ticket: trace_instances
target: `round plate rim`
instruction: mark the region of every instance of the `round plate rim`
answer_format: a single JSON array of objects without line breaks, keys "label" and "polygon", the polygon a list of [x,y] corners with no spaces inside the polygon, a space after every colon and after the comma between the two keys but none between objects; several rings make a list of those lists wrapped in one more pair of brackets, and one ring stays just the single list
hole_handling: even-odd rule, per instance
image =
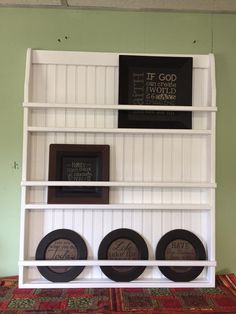
[{"label": "round plate rim", "polygon": [[[79,257],[78,259],[87,259],[88,252],[87,251],[87,247],[82,237],[76,232],[70,229],[57,229],[50,232],[43,237],[40,241],[37,247],[36,251],[35,260],[45,260],[45,252],[48,246],[53,242],[59,239],[65,239],[71,241],[75,246],[77,250]],[[50,267],[46,266],[37,266],[38,269],[41,275],[48,280],[54,282],[67,282],[72,280],[76,278],[83,270],[85,266],[71,266],[69,270],[65,272],[61,273],[54,272]]]},{"label": "round plate rim", "polygon": [[[175,240],[180,239],[185,240],[191,243],[195,250],[197,256],[196,260],[206,260],[206,252],[203,244],[199,238],[192,232],[188,230],[184,229],[174,229],[164,234],[159,241],[156,247],[156,260],[166,260],[165,255],[165,250],[169,243]],[[164,276],[173,281],[179,282],[182,281],[182,282],[191,281],[198,277],[203,270],[204,266],[192,266],[190,270],[186,272],[180,273],[175,272],[171,267],[167,266],[159,266],[160,270]]]},{"label": "round plate rim", "polygon": [[[107,252],[111,243],[120,238],[126,238],[130,240],[135,243],[138,248],[140,252],[140,259],[144,260],[148,258],[148,248],[146,243],[142,236],[138,233],[132,229],[126,228],[120,228],[111,231],[103,238],[99,246],[98,253],[98,260],[104,259],[104,260],[108,259],[107,256]],[[132,267],[129,271],[122,273],[116,270],[111,266],[100,266],[103,273],[110,279],[114,281],[121,282],[125,282],[132,281],[138,278],[142,274],[146,267],[147,266],[136,266]]]}]

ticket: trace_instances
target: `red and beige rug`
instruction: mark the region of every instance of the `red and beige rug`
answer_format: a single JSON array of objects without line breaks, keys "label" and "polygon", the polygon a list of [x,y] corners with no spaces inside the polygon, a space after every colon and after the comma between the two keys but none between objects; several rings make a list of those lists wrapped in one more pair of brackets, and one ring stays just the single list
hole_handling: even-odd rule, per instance
[{"label": "red and beige rug", "polygon": [[216,288],[182,289],[152,288],[139,289],[104,289],[23,289],[18,289],[17,277],[0,278],[0,313],[7,314],[14,314],[33,313],[37,314],[54,313],[76,314],[77,313],[94,313],[98,314],[103,313],[109,314],[113,313],[120,314],[153,314],[157,313],[168,314],[192,313],[196,314],[205,313],[216,313],[220,314],[227,313],[236,314],[236,277],[232,274],[226,275],[216,275]]}]

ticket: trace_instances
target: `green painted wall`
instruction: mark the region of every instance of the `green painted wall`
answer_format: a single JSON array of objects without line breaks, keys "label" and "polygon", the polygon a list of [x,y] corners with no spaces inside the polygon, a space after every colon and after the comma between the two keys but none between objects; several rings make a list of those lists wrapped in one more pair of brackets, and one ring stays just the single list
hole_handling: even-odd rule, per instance
[{"label": "green painted wall", "polygon": [[1,8],[0,13],[0,258],[0,276],[17,274],[17,269],[19,239],[20,203],[21,152],[22,140],[22,108],[25,59],[27,47],[54,50],[108,51],[115,52],[188,53],[196,54],[215,53],[216,59],[217,89],[217,104],[219,109],[217,119],[217,180],[218,184],[216,205],[217,209],[216,220],[216,242],[218,266],[217,271],[222,272],[236,272],[236,252],[235,248],[236,232],[236,192],[235,188],[236,170],[236,122],[236,81],[235,77],[236,69],[236,35],[236,15],[224,14],[174,13],[101,11],[38,9],[23,9]]}]

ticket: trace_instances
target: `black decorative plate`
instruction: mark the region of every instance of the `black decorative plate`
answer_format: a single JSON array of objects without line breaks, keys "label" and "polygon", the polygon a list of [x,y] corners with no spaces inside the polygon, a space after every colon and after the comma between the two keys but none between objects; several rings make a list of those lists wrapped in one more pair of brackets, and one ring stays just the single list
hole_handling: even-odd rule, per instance
[{"label": "black decorative plate", "polygon": [[[198,237],[190,231],[182,229],[175,229],[165,234],[160,240],[157,245],[156,252],[156,259],[159,260],[206,260],[206,254],[205,249],[202,243]],[[200,266],[160,266],[159,268],[162,273],[169,279],[173,281],[180,282],[180,281],[184,282],[194,280],[202,271],[204,267]]]},{"label": "black decorative plate", "polygon": [[[36,253],[36,260],[70,260],[87,259],[87,248],[85,243],[81,236],[74,231],[67,229],[57,229],[47,234],[40,242],[37,248]],[[72,280],[80,274],[84,268],[84,266],[39,266],[38,269],[42,276],[48,280],[54,282],[67,282]]]},{"label": "black decorative plate", "polygon": [[[148,259],[148,249],[146,244],[144,240],[138,233],[131,229],[121,228],[113,231],[106,235],[100,244],[98,252],[98,259],[121,260],[144,260]],[[126,282],[134,280],[138,278],[142,274],[146,267],[144,266],[101,266],[102,271],[106,276],[114,281],[121,281]]]}]

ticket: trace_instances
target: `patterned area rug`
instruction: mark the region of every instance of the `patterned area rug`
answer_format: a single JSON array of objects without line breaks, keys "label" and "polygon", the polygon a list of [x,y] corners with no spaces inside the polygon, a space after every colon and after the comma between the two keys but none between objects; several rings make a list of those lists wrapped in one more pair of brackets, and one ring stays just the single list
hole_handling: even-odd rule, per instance
[{"label": "patterned area rug", "polygon": [[183,313],[216,313],[220,314],[225,313],[236,313],[236,278],[233,274],[216,276],[216,288],[182,289],[163,289],[157,288],[117,289],[52,289],[18,289],[17,277],[0,278],[0,313],[11,314],[36,313],[34,314],[57,313],[73,314],[80,313],[93,313],[140,314],[149,314],[160,313],[164,314]]}]

